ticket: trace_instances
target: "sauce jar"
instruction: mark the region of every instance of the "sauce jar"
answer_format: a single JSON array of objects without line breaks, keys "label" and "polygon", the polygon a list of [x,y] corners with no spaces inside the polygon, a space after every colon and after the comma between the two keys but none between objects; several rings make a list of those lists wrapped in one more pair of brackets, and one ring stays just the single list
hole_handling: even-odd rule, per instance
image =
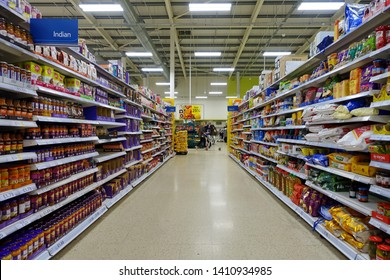
[{"label": "sauce jar", "polygon": [[389,245],[381,244],[377,246],[376,255],[376,260],[390,260],[390,247]]},{"label": "sauce jar", "polygon": [[0,35],[7,36],[6,23],[6,22],[5,18],[0,17]]},{"label": "sauce jar", "polygon": [[0,67],[1,73],[0,71],[0,76],[4,77],[8,77],[8,63],[4,62],[0,62]]},{"label": "sauce jar", "polygon": [[19,81],[21,80],[20,75],[20,71],[21,71],[20,67],[14,66],[14,74],[13,78],[14,80]]},{"label": "sauce jar", "polygon": [[18,167],[12,167],[14,168],[9,168],[9,185],[12,186],[17,185],[19,182],[19,180]]},{"label": "sauce jar", "polygon": [[23,260],[27,260],[28,258],[28,251],[27,244],[26,240],[22,239],[18,244],[20,246],[21,254],[21,259]]},{"label": "sauce jar", "polygon": [[10,247],[10,249],[13,261],[14,260],[21,260],[22,258],[22,250],[21,252],[20,246],[15,245],[15,246]]},{"label": "sauce jar", "polygon": [[386,33],[387,29],[386,26],[379,26],[375,29],[376,39],[376,49],[379,49],[385,46],[387,42],[386,41]]},{"label": "sauce jar", "polygon": [[21,43],[22,39],[21,38],[21,30],[19,26],[15,26],[14,28],[14,32],[15,40],[16,41],[20,43]]},{"label": "sauce jar", "polygon": [[12,22],[6,22],[6,24],[7,36],[12,39],[15,39],[15,33],[14,26]]},{"label": "sauce jar", "polygon": [[368,202],[368,198],[369,188],[367,187],[360,187],[358,188],[357,199],[361,202]]}]

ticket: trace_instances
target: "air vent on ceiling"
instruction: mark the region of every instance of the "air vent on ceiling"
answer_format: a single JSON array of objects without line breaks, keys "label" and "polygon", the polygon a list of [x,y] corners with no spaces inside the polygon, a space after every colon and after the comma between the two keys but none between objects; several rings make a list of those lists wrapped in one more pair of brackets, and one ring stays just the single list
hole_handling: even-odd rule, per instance
[{"label": "air vent on ceiling", "polygon": [[178,30],[178,33],[179,37],[187,37],[191,36],[191,30]]}]

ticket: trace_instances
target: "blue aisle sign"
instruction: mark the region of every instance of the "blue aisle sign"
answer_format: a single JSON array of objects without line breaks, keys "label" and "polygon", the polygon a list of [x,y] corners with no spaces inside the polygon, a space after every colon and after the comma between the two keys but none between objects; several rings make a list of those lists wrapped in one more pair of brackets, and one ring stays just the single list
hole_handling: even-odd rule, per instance
[{"label": "blue aisle sign", "polygon": [[172,113],[176,112],[176,107],[174,106],[167,106],[166,109],[167,114],[168,113]]},{"label": "blue aisle sign", "polygon": [[228,112],[233,112],[238,111],[238,106],[228,106]]},{"label": "blue aisle sign", "polygon": [[34,43],[39,45],[62,46],[78,46],[78,19],[30,19],[30,32],[33,38]]}]

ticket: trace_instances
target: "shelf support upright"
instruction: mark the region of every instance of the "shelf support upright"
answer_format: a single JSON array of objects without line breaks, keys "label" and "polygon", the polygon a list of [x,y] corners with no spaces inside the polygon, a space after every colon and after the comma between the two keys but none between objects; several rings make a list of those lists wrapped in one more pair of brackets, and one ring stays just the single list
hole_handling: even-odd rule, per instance
[{"label": "shelf support upright", "polygon": [[175,78],[175,30],[174,26],[171,26],[170,31],[170,98],[172,99],[174,98]]}]

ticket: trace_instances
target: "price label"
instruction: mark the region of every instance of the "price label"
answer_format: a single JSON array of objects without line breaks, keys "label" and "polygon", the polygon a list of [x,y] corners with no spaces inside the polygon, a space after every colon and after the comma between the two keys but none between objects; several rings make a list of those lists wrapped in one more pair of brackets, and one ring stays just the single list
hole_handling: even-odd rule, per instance
[{"label": "price label", "polygon": [[23,160],[24,159],[22,155],[19,154],[15,156],[17,158],[14,160]]},{"label": "price label", "polygon": [[329,234],[327,230],[325,230],[323,231],[323,235],[325,238],[329,238]]},{"label": "price label", "polygon": [[375,189],[377,194],[381,195],[382,194],[382,190],[378,188]]},{"label": "price label", "polygon": [[64,240],[60,240],[56,245],[57,250],[58,249],[60,249],[65,245],[65,241]]},{"label": "price label", "polygon": [[32,186],[27,186],[29,187],[25,187],[22,189],[22,193],[26,193],[34,190],[36,189]]}]

